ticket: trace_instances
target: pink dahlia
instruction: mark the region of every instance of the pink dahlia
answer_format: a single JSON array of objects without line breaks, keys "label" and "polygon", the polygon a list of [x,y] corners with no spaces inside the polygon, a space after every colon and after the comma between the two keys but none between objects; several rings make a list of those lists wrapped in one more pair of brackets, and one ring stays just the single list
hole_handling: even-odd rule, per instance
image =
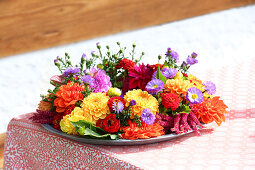
[{"label": "pink dahlia", "polygon": [[134,69],[129,70],[129,89],[132,89],[139,88],[143,90],[146,90],[145,87],[150,80],[152,79],[153,69],[149,67],[144,65],[145,64],[139,64],[139,66],[135,66]]},{"label": "pink dahlia", "polygon": [[95,80],[92,86],[93,90],[94,93],[101,92],[107,92],[112,85],[110,81],[110,77],[108,75],[107,76],[105,71],[100,69],[101,68],[92,68],[91,70],[90,68],[90,73],[91,77]]}]

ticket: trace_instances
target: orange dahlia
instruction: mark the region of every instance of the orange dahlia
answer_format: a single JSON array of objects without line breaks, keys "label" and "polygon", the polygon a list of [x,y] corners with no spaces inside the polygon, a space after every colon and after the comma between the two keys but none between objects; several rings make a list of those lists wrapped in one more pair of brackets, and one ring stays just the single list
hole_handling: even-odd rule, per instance
[{"label": "orange dahlia", "polygon": [[165,87],[164,85],[165,90],[163,91],[175,94],[178,96],[180,96],[182,94],[186,95],[187,90],[191,87],[191,85],[189,81],[188,80],[178,79],[168,79],[166,82]]},{"label": "orange dahlia", "polygon": [[51,109],[51,103],[41,100],[39,104],[38,105],[38,109],[42,111],[50,111]]},{"label": "orange dahlia", "polygon": [[141,127],[139,127],[135,122],[131,122],[130,119],[128,123],[129,123],[130,126],[120,128],[124,133],[122,134],[122,138],[125,139],[133,140],[138,139],[146,139],[159,136],[164,135],[163,129],[165,129],[157,123],[154,123],[150,125],[144,123],[143,122]]},{"label": "orange dahlia", "polygon": [[77,84],[79,83],[71,83],[71,82],[65,85],[60,86],[60,87],[59,91],[54,94],[58,97],[54,100],[54,106],[56,106],[56,112],[64,112],[66,107],[70,105],[74,105],[77,101],[82,100],[84,96],[83,95],[81,92],[83,91],[85,87],[82,85]]},{"label": "orange dahlia", "polygon": [[205,99],[204,102],[203,102],[199,104],[195,104],[191,105],[191,107],[193,111],[196,115],[199,120],[203,123],[210,123],[213,121],[215,121],[219,127],[223,121],[224,122],[225,122],[225,118],[224,114],[228,113],[227,112],[226,110],[228,107],[224,104],[223,100],[218,99],[221,97],[217,96],[210,99]]}]

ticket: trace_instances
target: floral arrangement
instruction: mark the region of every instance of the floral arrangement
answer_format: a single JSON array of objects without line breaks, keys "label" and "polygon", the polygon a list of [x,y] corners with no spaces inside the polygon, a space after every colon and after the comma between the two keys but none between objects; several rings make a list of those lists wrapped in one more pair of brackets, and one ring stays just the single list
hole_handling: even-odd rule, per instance
[{"label": "floral arrangement", "polygon": [[[199,79],[188,72],[189,68],[198,62],[196,53],[192,53],[186,60],[180,63],[178,53],[169,47],[162,62],[162,56],[158,56],[158,63],[153,65],[140,63],[143,53],[137,57],[135,51],[136,45],[132,44],[132,50],[129,58],[125,53],[126,48],[121,47],[120,43],[116,42],[120,49],[115,53],[111,52],[109,46],[106,46],[107,51],[104,55],[101,49],[101,45],[97,43],[98,54],[92,52],[90,58],[83,54],[79,64],[74,66],[71,62],[70,56],[66,53],[64,58],[57,57],[54,62],[61,74],[53,76],[50,81],[54,88],[48,90],[48,95],[41,95],[42,99],[35,114],[30,118],[33,122],[47,124],[52,124],[55,129],[60,130],[68,134],[76,135],[80,135],[85,137],[103,139],[127,139],[131,140],[140,139],[146,139],[172,133],[180,134],[193,130],[199,134],[198,127],[203,128],[205,124],[215,121],[220,126],[225,120],[225,116],[227,107],[221,99],[217,96],[213,96],[216,92],[216,87],[214,83],[210,81],[203,82]],[[101,62],[95,67],[95,63],[99,61]]]}]

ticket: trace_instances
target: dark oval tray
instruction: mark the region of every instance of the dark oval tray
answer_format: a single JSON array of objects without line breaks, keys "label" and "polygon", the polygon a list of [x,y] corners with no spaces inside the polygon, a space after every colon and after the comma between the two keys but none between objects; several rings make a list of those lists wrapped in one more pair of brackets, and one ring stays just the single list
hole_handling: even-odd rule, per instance
[{"label": "dark oval tray", "polygon": [[158,137],[146,139],[128,140],[124,139],[114,140],[98,139],[94,139],[86,138],[81,136],[71,135],[65,133],[57,130],[52,127],[51,125],[47,124],[42,124],[43,127],[49,131],[55,134],[77,141],[88,144],[105,145],[116,145],[120,146],[133,145],[138,145],[151,144],[166,141],[174,139],[193,132],[195,131],[191,131],[181,134],[171,134],[163,135]]}]

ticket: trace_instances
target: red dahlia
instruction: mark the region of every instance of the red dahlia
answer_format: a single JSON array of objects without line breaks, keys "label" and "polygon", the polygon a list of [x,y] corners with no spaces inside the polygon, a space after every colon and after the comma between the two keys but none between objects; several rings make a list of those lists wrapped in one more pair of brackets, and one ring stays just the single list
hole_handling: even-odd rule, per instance
[{"label": "red dahlia", "polygon": [[162,101],[163,106],[167,109],[169,108],[173,110],[176,110],[179,106],[180,101],[179,100],[178,96],[174,94],[170,93],[161,93]]},{"label": "red dahlia", "polygon": [[145,64],[139,64],[139,66],[135,66],[134,69],[130,70],[129,71],[129,87],[127,88],[131,89],[140,88],[142,90],[146,90],[145,87],[150,80],[151,82],[153,71],[153,69],[149,67],[144,65]]},{"label": "red dahlia", "polygon": [[129,70],[134,68],[135,64],[133,61],[125,58],[121,60],[115,67],[119,69],[122,68],[125,70]]}]

